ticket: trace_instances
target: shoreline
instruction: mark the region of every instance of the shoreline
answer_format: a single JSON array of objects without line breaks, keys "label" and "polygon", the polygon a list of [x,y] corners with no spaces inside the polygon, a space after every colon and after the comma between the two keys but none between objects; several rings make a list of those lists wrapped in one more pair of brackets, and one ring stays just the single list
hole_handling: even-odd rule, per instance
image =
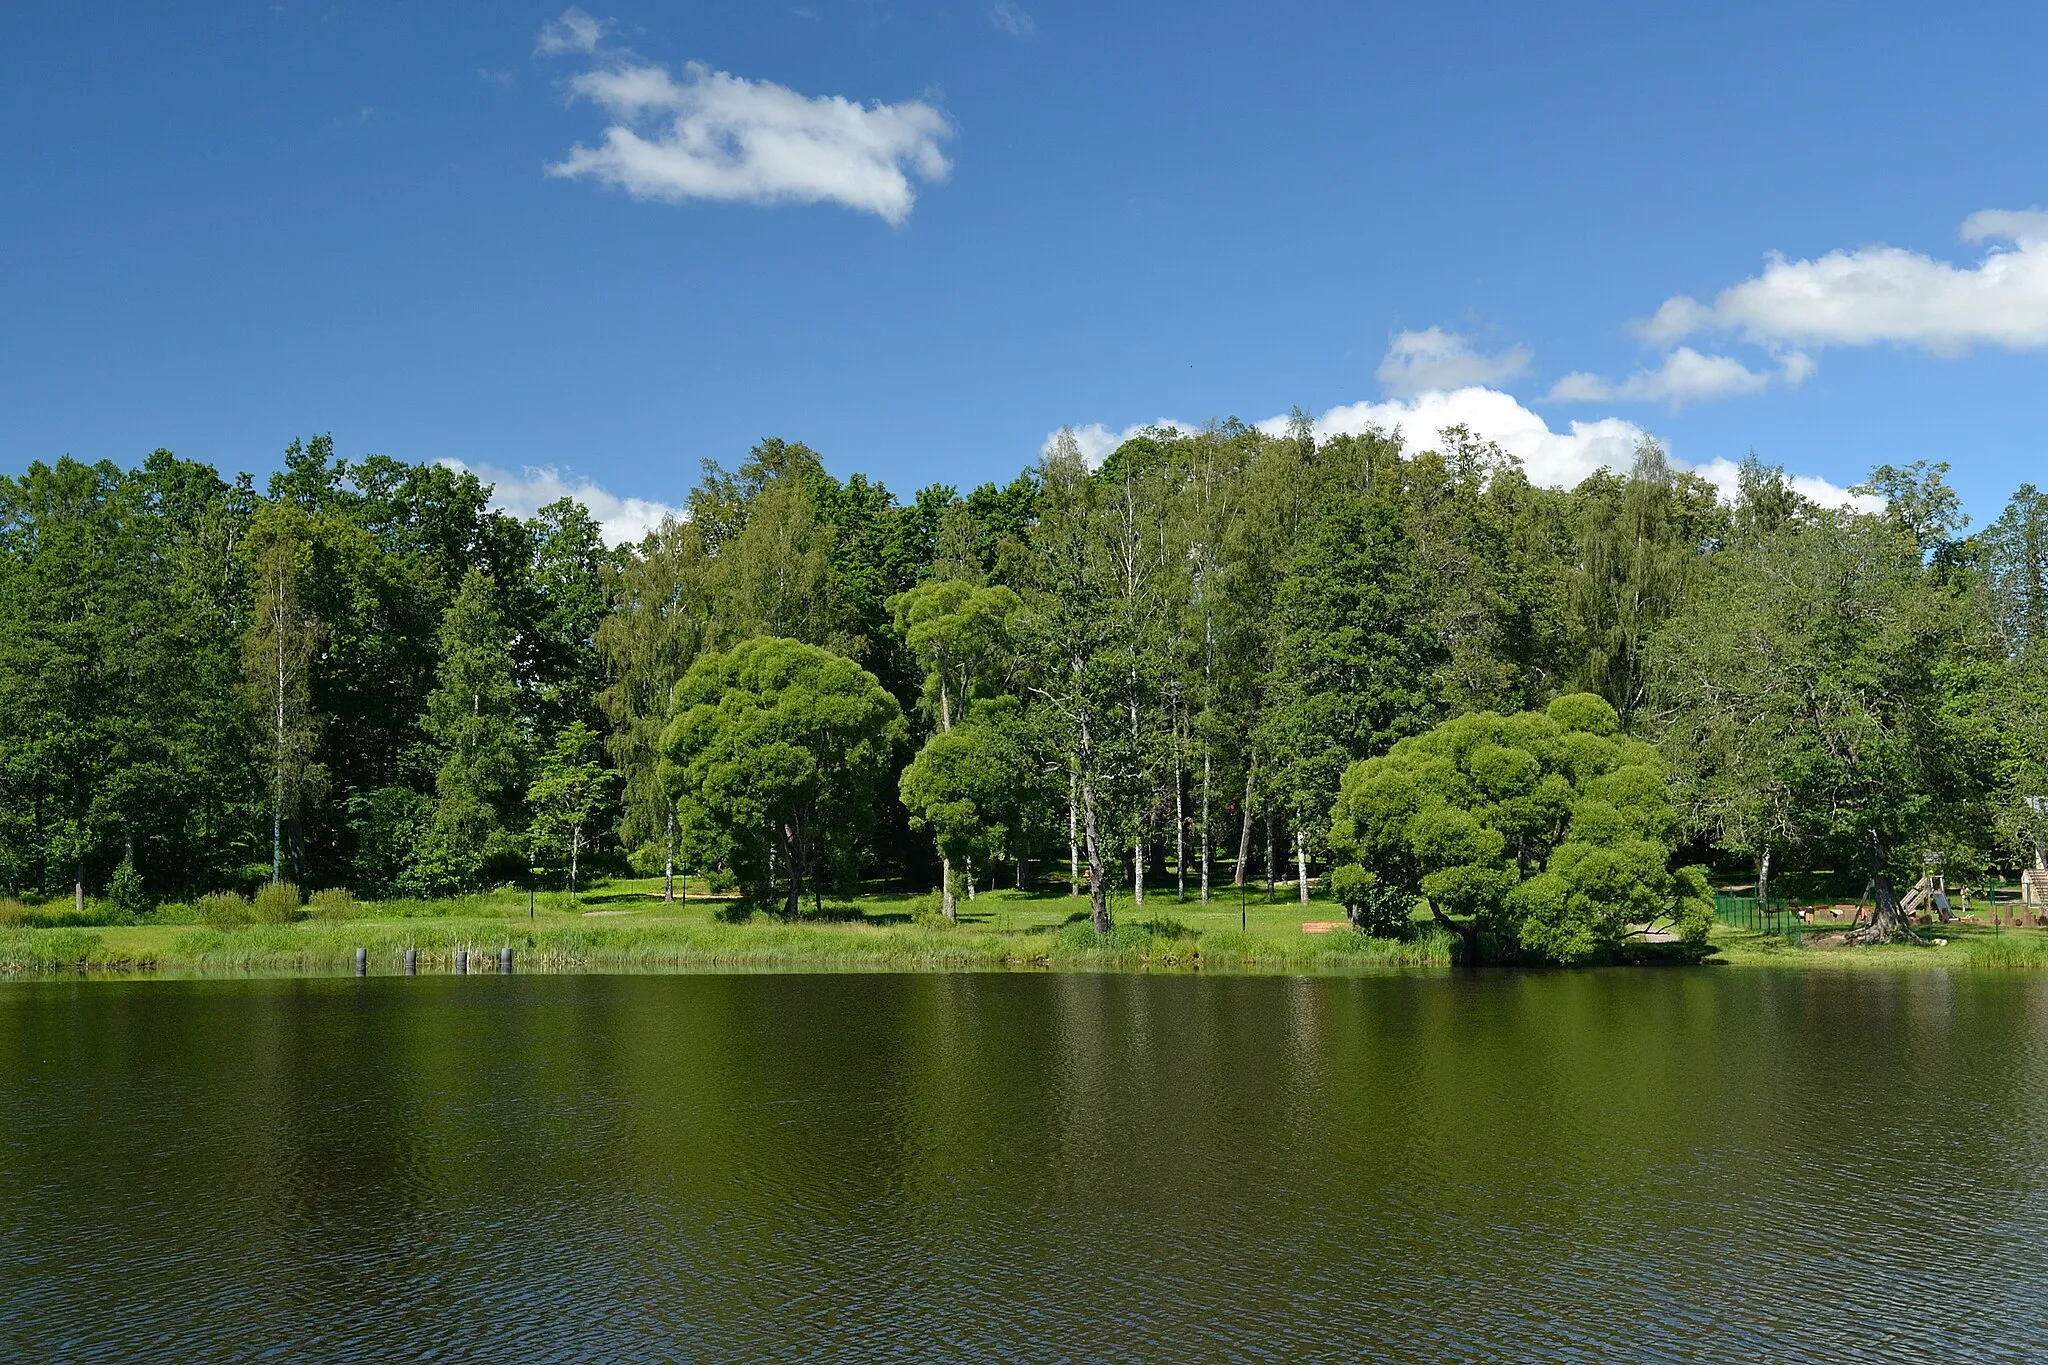
[{"label": "shoreline", "polygon": [[[368,976],[401,976],[404,950],[417,950],[417,975],[453,975],[456,951],[469,950],[472,975],[497,975],[499,948],[512,947],[515,973],[1083,972],[1262,975],[1346,975],[1393,970],[1450,970],[1452,942],[1439,932],[1405,940],[1372,939],[1347,930],[1314,935],[1263,928],[1193,929],[1170,919],[1118,924],[1105,944],[1079,926],[996,929],[974,925],[938,927],[901,923],[724,923],[703,919],[625,923],[617,919],[545,924],[495,917],[299,923],[223,930],[176,926],[0,929],[0,979],[196,979],[239,976],[326,977],[353,975],[355,950],[366,949]],[[1612,966],[1942,970],[2035,970],[2048,968],[2048,930],[1943,927],[1925,943],[1850,948],[1801,946],[1750,931],[1717,926],[1704,959],[1644,955]]]}]

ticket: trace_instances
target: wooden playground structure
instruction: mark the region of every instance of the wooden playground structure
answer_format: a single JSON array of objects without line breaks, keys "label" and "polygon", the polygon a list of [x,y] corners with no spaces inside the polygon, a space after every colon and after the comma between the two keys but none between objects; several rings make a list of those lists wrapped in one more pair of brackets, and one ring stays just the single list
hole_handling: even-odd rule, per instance
[{"label": "wooden playground structure", "polygon": [[[2033,867],[2022,872],[2017,902],[2000,902],[1995,886],[1983,887],[1983,904],[1989,918],[1981,918],[1971,904],[1971,889],[1965,885],[1952,898],[1946,877],[1936,862],[1899,900],[1900,913],[1911,923],[1983,923],[1998,927],[2048,927],[2048,867]],[[1868,887],[1854,907],[1838,906],[1798,908],[1794,911],[1805,923],[1813,923],[1816,913],[1840,920],[1845,910],[1849,912],[1848,925],[1866,923],[1875,913]]]}]

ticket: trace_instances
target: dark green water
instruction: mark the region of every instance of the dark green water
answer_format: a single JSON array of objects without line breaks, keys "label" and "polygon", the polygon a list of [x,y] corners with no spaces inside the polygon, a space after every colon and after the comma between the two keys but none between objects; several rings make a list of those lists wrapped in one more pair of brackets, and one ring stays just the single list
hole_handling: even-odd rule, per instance
[{"label": "dark green water", "polygon": [[1054,975],[508,977],[212,982],[43,982],[0,985],[0,1356],[10,1359],[761,1359],[2041,1360],[2048,1357],[2048,976],[1715,971],[1290,980]]}]

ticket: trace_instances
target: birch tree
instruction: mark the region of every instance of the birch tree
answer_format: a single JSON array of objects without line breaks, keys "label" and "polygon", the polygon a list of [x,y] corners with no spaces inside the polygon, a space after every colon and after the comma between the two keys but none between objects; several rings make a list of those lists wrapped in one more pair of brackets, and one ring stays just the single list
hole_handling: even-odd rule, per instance
[{"label": "birch tree", "polygon": [[271,880],[281,881],[287,823],[291,826],[294,864],[303,867],[304,849],[298,825],[303,798],[325,775],[314,759],[318,729],[310,698],[310,670],[325,630],[302,602],[300,584],[311,563],[310,535],[305,518],[289,508],[276,508],[258,519],[250,541],[255,598],[242,644],[245,696],[261,737],[260,748],[266,768],[271,820]]}]

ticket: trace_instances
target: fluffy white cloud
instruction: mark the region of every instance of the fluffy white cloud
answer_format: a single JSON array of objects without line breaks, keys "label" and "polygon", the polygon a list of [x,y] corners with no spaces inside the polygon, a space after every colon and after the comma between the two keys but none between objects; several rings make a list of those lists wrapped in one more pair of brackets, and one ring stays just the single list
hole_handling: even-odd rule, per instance
[{"label": "fluffy white cloud", "polygon": [[535,51],[537,55],[555,55],[595,52],[611,25],[609,20],[599,20],[577,7],[571,7],[555,20],[543,27],[536,39]]},{"label": "fluffy white cloud", "polygon": [[[1424,393],[1413,398],[1351,404],[1330,408],[1313,424],[1318,440],[1341,434],[1359,435],[1374,430],[1401,433],[1408,450],[1431,449],[1444,427],[1464,426],[1481,440],[1490,440],[1519,459],[1532,482],[1553,487],[1571,487],[1599,469],[1629,469],[1639,442],[1649,434],[1641,426],[1619,417],[1570,424],[1559,432],[1507,392],[1470,385],[1456,390]],[[1163,420],[1116,430],[1099,423],[1069,429],[1092,468],[1120,443],[1152,427],[1197,431],[1197,425]],[[1869,512],[1882,505],[1877,499],[1860,498],[1823,479],[1795,474],[1789,481],[1802,495],[1825,506],[1853,506]],[[1736,464],[1722,457],[1695,467],[1672,455],[1673,467],[1698,472],[1732,500],[1738,487]],[[1286,432],[1291,417],[1280,414],[1256,424],[1259,430],[1275,435]],[[1043,448],[1049,451],[1059,432],[1048,435]]]},{"label": "fluffy white cloud", "polygon": [[[1856,494],[1817,476],[1789,475],[1787,480],[1796,492],[1818,505],[1833,508],[1848,508],[1865,513],[1875,513],[1885,508],[1884,500],[1875,496]],[[1739,464],[1725,457],[1718,457],[1701,465],[1689,466],[1673,461],[1679,468],[1688,468],[1714,485],[1724,501],[1732,504],[1739,497]]]},{"label": "fluffy white cloud", "polygon": [[1008,0],[998,0],[988,11],[989,22],[996,28],[1015,37],[1022,38],[1031,36],[1036,30],[1035,20],[1030,14]]},{"label": "fluffy white cloud", "polygon": [[468,472],[492,487],[492,505],[502,511],[524,518],[533,516],[540,508],[565,496],[577,500],[598,520],[604,540],[611,545],[636,543],[668,517],[683,518],[683,509],[647,499],[616,496],[588,479],[553,466],[525,466],[516,473],[486,464],[469,464],[451,459],[439,462],[449,468]]},{"label": "fluffy white cloud", "polygon": [[[1175,428],[1185,432],[1199,430],[1195,425],[1162,418],[1154,422],[1133,424],[1117,431],[1101,423],[1092,423],[1062,429],[1070,432],[1086,464],[1092,469],[1099,468],[1108,455],[1126,441],[1149,430]],[[1041,455],[1050,454],[1059,438],[1061,428],[1047,434],[1041,445]]]},{"label": "fluffy white cloud", "polygon": [[[1552,401],[1662,401],[1675,408],[1688,402],[1760,392],[1778,376],[1769,371],[1753,371],[1731,356],[1703,354],[1686,345],[1670,353],[1656,369],[1640,369],[1618,384],[1587,372],[1573,372],[1557,382],[1549,396]],[[1794,386],[1810,373],[1811,361],[1803,353],[1790,353],[1780,374]]]},{"label": "fluffy white cloud", "polygon": [[620,61],[572,78],[570,91],[599,105],[616,119],[598,146],[575,145],[563,160],[546,167],[551,176],[595,178],[639,198],[671,202],[704,199],[762,204],[833,202],[901,224],[916,200],[911,178],[942,181],[951,168],[939,145],[954,131],[942,111],[921,101],[865,105],[837,96],[810,97],[774,83],[749,80],[691,62],[678,81],[661,65]]},{"label": "fluffy white cloud", "polygon": [[[1362,402],[1330,409],[1316,422],[1316,435],[1361,434],[1369,430],[1400,431],[1410,449],[1430,449],[1443,427],[1461,425],[1519,458],[1532,481],[1550,486],[1571,486],[1599,468],[1627,468],[1645,431],[1635,423],[1616,418],[1570,423],[1566,431],[1552,431],[1546,421],[1509,394],[1496,389],[1474,386],[1379,402]],[[1283,431],[1288,418],[1278,416],[1258,425],[1265,431]]]},{"label": "fluffy white cloud", "polygon": [[1662,345],[1702,332],[1733,331],[1766,346],[1910,344],[1940,355],[1957,355],[1980,343],[2020,349],[2048,346],[2048,212],[1989,210],[1972,215],[1960,228],[1962,241],[1994,243],[1974,266],[1960,267],[1922,254],[1883,245],[1833,251],[1817,259],[1792,261],[1773,255],[1762,273],[1722,291],[1711,304],[1673,296],[1636,329],[1648,340]]},{"label": "fluffy white cloud", "polygon": [[1403,331],[1394,338],[1375,374],[1388,393],[1404,398],[1435,390],[1453,390],[1470,386],[1495,384],[1524,372],[1531,356],[1527,347],[1515,346],[1492,356],[1474,350],[1466,337],[1433,326],[1420,331]]}]

